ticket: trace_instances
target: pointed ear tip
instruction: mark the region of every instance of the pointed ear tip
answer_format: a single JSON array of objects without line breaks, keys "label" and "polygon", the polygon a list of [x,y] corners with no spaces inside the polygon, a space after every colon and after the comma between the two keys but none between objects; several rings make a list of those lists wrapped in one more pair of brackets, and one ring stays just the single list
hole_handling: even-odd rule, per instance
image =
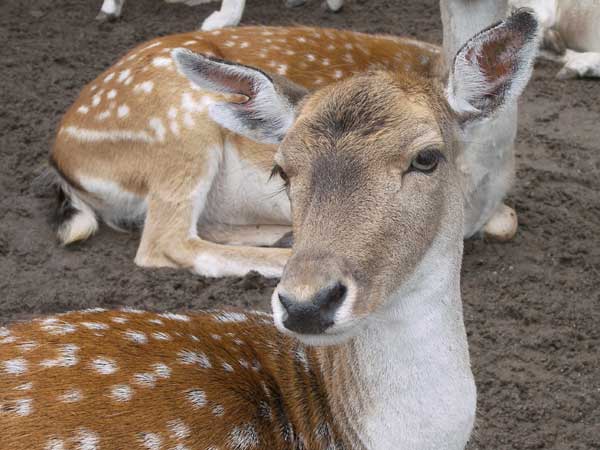
[{"label": "pointed ear tip", "polygon": [[510,24],[509,26],[513,27],[526,34],[533,35],[537,35],[539,31],[539,22],[535,12],[532,8],[523,7],[518,9],[509,16],[508,20]]}]

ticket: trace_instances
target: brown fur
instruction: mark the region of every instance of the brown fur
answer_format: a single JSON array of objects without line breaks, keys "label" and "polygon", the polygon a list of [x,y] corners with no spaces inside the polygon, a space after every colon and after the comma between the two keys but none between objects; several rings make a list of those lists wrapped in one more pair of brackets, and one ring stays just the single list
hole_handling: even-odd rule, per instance
[{"label": "brown fur", "polygon": [[[63,440],[64,450],[79,449],[77,436],[82,429],[93,433],[98,437],[97,449],[146,449],[143,443],[150,433],[160,436],[162,448],[175,448],[179,443],[190,450],[203,450],[210,447],[238,449],[255,448],[277,450],[285,449],[328,449],[334,443],[344,449],[331,414],[316,353],[276,331],[268,315],[247,314],[247,321],[227,323],[219,321],[216,314],[199,314],[187,316],[187,322],[165,318],[152,312],[79,312],[56,317],[59,324],[77,327],[74,333],[54,334],[43,329],[53,325],[40,321],[13,326],[10,331],[16,342],[0,345],[0,362],[25,357],[29,370],[22,375],[11,375],[0,369],[0,429],[10,431],[2,434],[3,448],[14,450],[44,449],[51,439]],[[44,361],[59,358],[64,345],[77,345],[76,362],[72,367],[45,367]],[[154,364],[163,364],[169,368],[169,376],[155,376],[152,387],[135,381],[135,374],[156,373]],[[95,358],[107,358],[115,363],[117,370],[110,374],[100,374],[91,367]],[[128,385],[132,391],[130,401],[117,401],[111,394],[111,388],[117,385]],[[210,367],[205,362],[182,363],[181,353],[186,351],[206,354]],[[251,429],[256,440],[246,445],[235,445],[235,428],[242,434]],[[23,417],[16,412],[15,401],[31,398],[31,412]],[[192,389],[205,393],[205,404],[197,407],[186,397]],[[178,438],[168,424],[180,421],[188,428],[186,435]],[[129,331],[143,332],[147,340],[143,343],[135,343],[126,336]],[[80,399],[69,403],[59,397],[74,390],[80,393]],[[81,323],[104,324],[108,329],[91,330]],[[23,350],[22,343],[34,342],[38,345],[30,351]],[[162,333],[171,340],[158,340],[155,333]],[[18,389],[26,383],[33,383],[30,390]],[[125,318],[127,323],[114,323],[114,318]]]}]

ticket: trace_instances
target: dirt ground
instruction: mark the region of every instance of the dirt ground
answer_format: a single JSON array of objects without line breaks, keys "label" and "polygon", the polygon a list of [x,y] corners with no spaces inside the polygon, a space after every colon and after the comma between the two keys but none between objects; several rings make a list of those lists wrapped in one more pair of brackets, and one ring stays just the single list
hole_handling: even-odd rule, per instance
[{"label": "dirt ground", "polygon": [[[505,245],[477,241],[467,242],[463,274],[464,309],[479,392],[478,424],[469,449],[600,449],[600,81],[555,81],[556,65],[540,63],[522,101],[517,149],[518,172],[509,202],[518,209],[521,226],[516,240]],[[156,36],[194,29],[216,4],[190,8],[154,0],[129,0],[120,23],[100,24],[93,20],[101,1],[59,0],[2,0],[0,8],[0,193],[0,324],[41,314],[94,306],[109,307],[128,305],[159,310],[181,310],[238,306],[268,310],[268,299],[275,282],[251,275],[241,279],[205,280],[183,271],[138,269],[132,264],[139,236],[118,233],[105,228],[88,242],[64,249],[57,246],[50,220],[55,202],[49,193],[35,193],[31,185],[44,164],[60,116],[77,95],[80,88],[133,45]],[[293,11],[282,6],[284,0],[249,0],[244,24],[313,24],[408,35],[438,43],[442,39],[437,1],[349,0],[341,14],[326,13],[316,0]]]}]

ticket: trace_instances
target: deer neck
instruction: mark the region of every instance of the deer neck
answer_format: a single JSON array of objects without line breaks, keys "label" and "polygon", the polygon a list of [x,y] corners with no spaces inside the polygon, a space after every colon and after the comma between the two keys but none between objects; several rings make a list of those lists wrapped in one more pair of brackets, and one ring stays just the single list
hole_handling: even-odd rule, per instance
[{"label": "deer neck", "polygon": [[460,292],[460,264],[462,252],[462,238],[452,243],[434,246],[428,253],[410,280],[391,302],[393,306],[375,317],[356,338],[342,346],[322,349],[317,351],[336,424],[349,448],[370,449],[400,448],[404,450],[443,449],[463,449],[473,425],[476,393],[470,366],[466,336],[463,322]]}]

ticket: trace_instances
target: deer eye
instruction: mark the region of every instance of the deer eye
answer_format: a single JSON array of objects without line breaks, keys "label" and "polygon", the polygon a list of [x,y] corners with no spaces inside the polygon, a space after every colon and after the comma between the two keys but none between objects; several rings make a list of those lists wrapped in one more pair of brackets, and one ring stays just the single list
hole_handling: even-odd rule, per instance
[{"label": "deer eye", "polygon": [[428,174],[433,172],[437,167],[440,160],[444,158],[440,151],[436,149],[428,149],[422,151],[418,153],[412,161],[410,167],[408,171],[417,171]]},{"label": "deer eye", "polygon": [[281,178],[286,186],[290,185],[289,184],[289,179],[287,175],[284,170],[280,166],[276,164],[273,168],[270,175],[269,180],[277,176]]}]

